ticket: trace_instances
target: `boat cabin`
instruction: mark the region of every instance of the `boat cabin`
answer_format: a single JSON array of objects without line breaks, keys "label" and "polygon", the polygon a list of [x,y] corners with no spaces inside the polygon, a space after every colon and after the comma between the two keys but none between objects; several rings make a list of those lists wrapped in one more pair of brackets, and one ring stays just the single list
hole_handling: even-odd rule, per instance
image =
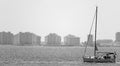
[{"label": "boat cabin", "polygon": [[116,57],[116,52],[97,52],[96,54],[96,58],[99,59],[115,59]]}]

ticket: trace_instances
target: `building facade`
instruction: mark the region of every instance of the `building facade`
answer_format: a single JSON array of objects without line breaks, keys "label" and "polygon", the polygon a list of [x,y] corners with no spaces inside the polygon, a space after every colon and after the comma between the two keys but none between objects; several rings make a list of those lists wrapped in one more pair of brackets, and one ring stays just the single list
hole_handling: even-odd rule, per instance
[{"label": "building facade", "polygon": [[14,36],[11,32],[0,32],[0,44],[5,45],[12,45],[13,44]]},{"label": "building facade", "polygon": [[113,44],[113,40],[111,39],[99,39],[98,41],[97,39],[97,44],[99,44],[99,46],[112,46]]},{"label": "building facade", "polygon": [[111,39],[101,39],[97,40],[97,43],[112,43],[114,41]]},{"label": "building facade", "polygon": [[80,46],[80,38],[73,35],[68,35],[64,37],[64,45],[67,46]]},{"label": "building facade", "polygon": [[28,45],[32,46],[31,45],[33,46],[36,45],[40,45],[41,41],[41,37],[29,32],[26,32],[24,33],[21,32],[17,34],[14,36],[14,44],[17,45],[26,46],[24,45],[30,46]]},{"label": "building facade", "polygon": [[117,32],[115,36],[115,42],[120,42],[120,32]]},{"label": "building facade", "polygon": [[60,46],[61,44],[61,37],[58,35],[54,33],[50,33],[49,35],[45,36],[45,42],[46,46]]}]

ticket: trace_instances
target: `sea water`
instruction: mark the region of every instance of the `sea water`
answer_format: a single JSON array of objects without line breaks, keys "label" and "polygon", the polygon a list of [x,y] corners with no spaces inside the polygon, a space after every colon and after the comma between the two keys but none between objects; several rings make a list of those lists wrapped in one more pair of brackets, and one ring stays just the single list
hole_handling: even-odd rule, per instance
[{"label": "sea water", "polygon": [[0,66],[120,66],[120,63],[119,62],[115,63],[88,63],[76,62],[72,61],[74,62],[65,61],[67,62],[38,62],[40,63],[36,62],[30,62],[16,63],[0,63]]},{"label": "sea water", "polygon": [[[101,51],[116,51],[117,53],[117,62],[115,63],[83,63],[82,60],[82,56],[84,52],[84,48],[82,47],[48,47],[32,46],[0,46],[0,66],[120,66],[119,57],[120,59],[120,48],[118,47],[103,47],[98,49]],[[88,48],[86,55],[93,55],[93,48]]]}]

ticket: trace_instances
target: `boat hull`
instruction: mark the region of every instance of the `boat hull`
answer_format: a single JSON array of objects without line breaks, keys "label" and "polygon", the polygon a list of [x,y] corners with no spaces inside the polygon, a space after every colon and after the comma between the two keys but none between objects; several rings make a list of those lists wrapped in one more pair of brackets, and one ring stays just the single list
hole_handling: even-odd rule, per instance
[{"label": "boat hull", "polygon": [[115,59],[103,59],[91,58],[87,58],[83,57],[83,62],[94,63],[115,63]]}]

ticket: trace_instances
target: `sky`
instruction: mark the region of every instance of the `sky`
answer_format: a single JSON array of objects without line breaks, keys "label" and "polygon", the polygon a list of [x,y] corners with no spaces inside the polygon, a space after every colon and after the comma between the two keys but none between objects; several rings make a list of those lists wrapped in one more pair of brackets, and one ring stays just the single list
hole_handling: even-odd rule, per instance
[{"label": "sky", "polygon": [[[119,9],[120,4],[120,0],[0,0],[0,32],[3,31],[9,31],[15,34],[16,34],[19,32],[31,32],[41,36],[43,41],[45,36],[49,34],[50,33],[56,33],[62,37],[62,38],[67,35],[70,34],[80,37],[81,41],[86,41],[90,28],[93,18],[95,10],[95,6],[98,5],[98,28],[97,39],[111,39],[115,40],[115,34],[116,32],[120,32],[120,7]],[[94,33],[94,30],[91,32]]]}]

